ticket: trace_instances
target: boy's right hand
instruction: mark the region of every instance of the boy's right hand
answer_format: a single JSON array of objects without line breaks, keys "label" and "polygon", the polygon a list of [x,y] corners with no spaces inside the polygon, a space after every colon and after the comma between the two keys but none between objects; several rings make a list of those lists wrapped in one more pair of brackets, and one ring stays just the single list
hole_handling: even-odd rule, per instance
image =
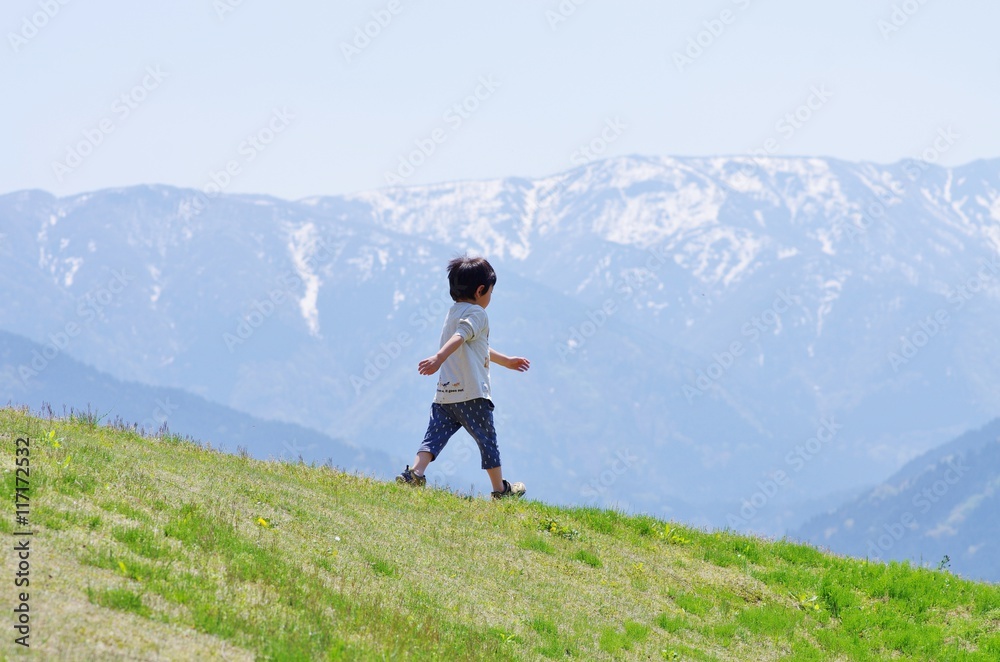
[{"label": "boy's right hand", "polygon": [[431,375],[437,372],[437,371],[443,363],[444,359],[440,358],[438,354],[423,360],[418,364],[418,372],[422,375]]},{"label": "boy's right hand", "polygon": [[435,373],[448,358],[453,353],[465,342],[462,335],[457,333],[448,340],[434,356],[425,359],[418,364],[418,370],[421,375],[431,375]]}]

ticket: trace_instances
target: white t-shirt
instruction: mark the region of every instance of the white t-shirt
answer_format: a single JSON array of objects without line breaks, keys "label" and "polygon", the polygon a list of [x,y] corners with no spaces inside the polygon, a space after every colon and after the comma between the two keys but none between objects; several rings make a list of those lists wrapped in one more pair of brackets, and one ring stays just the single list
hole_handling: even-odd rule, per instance
[{"label": "white t-shirt", "polygon": [[449,311],[446,317],[441,335],[440,346],[444,345],[456,333],[462,336],[465,341],[456,351],[449,356],[439,370],[439,377],[435,402],[443,404],[461,402],[479,398],[490,398],[489,322],[486,312],[481,306],[466,302],[456,302]]}]

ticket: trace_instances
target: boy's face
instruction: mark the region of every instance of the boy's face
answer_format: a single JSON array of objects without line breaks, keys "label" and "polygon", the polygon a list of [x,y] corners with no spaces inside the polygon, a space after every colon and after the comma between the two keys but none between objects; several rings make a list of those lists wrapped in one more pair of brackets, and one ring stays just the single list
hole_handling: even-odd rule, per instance
[{"label": "boy's face", "polygon": [[485,309],[490,304],[493,288],[491,284],[488,289],[481,285],[476,292],[475,303]]}]

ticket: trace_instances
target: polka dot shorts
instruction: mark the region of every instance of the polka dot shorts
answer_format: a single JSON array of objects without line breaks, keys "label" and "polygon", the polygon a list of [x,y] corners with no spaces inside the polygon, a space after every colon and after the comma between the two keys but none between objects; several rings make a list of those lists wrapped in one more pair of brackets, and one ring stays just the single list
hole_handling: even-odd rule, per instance
[{"label": "polka dot shorts", "polygon": [[479,446],[484,470],[493,469],[501,465],[493,419],[494,404],[490,399],[477,398],[469,401],[443,404],[432,402],[430,418],[423,442],[419,449],[420,452],[429,452],[434,460],[453,435],[461,428],[465,428]]}]

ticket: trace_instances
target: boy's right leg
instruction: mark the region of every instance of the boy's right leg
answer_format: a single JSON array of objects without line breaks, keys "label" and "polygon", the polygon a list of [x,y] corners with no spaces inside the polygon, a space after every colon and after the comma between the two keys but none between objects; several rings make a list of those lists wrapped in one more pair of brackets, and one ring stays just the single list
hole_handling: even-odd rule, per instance
[{"label": "boy's right leg", "polygon": [[411,470],[415,473],[422,476],[430,462],[433,461],[434,457],[430,452],[422,451],[418,451]]},{"label": "boy's right leg", "polygon": [[421,474],[419,475],[413,471],[408,464],[406,467],[395,479],[397,483],[404,484],[416,487],[422,487],[426,485],[426,478]]},{"label": "boy's right leg", "polygon": [[426,468],[437,456],[447,443],[450,438],[461,428],[461,424],[455,421],[444,407],[437,403],[432,403],[430,418],[423,442],[418,450],[413,466],[409,466],[396,478],[397,482],[415,485],[424,485],[426,481],[423,474]]}]

